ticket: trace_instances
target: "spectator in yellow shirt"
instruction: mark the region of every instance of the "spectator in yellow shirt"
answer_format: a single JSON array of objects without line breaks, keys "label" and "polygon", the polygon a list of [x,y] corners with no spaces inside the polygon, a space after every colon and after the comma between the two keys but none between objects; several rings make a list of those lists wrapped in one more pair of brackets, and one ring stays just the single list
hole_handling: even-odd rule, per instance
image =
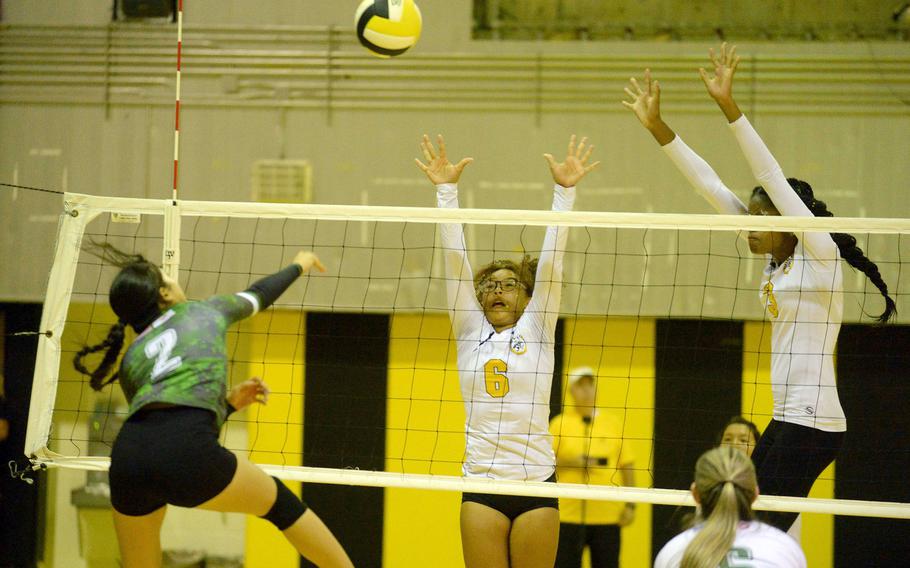
[{"label": "spectator in yellow shirt", "polygon": [[[622,424],[616,417],[595,407],[595,372],[590,366],[572,369],[568,376],[570,400],[563,413],[550,420],[550,431],[553,436],[557,465],[557,477],[560,482],[605,485],[634,486],[634,457],[622,437]],[[556,568],[581,568],[584,547],[590,547],[591,568],[618,567],[620,547],[620,528],[634,521],[635,504],[560,498],[560,532]]]}]

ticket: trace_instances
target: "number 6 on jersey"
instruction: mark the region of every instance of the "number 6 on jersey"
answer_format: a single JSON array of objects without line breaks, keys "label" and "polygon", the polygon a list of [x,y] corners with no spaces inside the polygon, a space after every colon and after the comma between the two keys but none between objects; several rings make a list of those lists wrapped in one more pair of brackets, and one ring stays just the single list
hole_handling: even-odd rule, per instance
[{"label": "number 6 on jersey", "polygon": [[499,359],[491,359],[485,363],[484,367],[485,375],[485,384],[487,393],[494,398],[503,398],[509,391],[509,380],[506,374],[508,367],[507,363]]}]

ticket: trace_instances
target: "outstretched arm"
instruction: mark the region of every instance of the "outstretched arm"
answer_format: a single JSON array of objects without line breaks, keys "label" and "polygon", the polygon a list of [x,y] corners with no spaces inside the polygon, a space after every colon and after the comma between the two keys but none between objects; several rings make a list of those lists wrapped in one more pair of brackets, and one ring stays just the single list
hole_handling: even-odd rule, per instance
[{"label": "outstretched arm", "polygon": [[[551,226],[547,228],[538,262],[533,295],[526,312],[542,317],[543,330],[553,333],[558,319],[561,301],[561,286],[563,271],[563,260],[569,231],[569,227]],[[600,165],[600,161],[588,164],[594,146],[586,146],[587,139],[583,138],[576,145],[576,135],[571,135],[566,156],[563,162],[557,162],[551,154],[544,154],[555,184],[552,206],[553,211],[569,211],[573,208],[576,194],[575,187],[588,173]]]},{"label": "outstretched arm", "polygon": [[300,275],[314,267],[321,272],[325,272],[326,268],[314,253],[307,251],[299,251],[295,257],[293,262],[283,269],[271,275],[265,277],[255,282],[245,291],[239,294],[252,302],[255,312],[266,309],[274,303]]},{"label": "outstretched arm", "polygon": [[321,272],[325,272],[326,268],[314,253],[307,251],[299,251],[295,257],[293,262],[281,270],[258,280],[249,286],[245,291],[230,295],[215,296],[207,301],[212,307],[221,313],[229,325],[252,315],[271,306],[293,283],[300,275],[315,267]]},{"label": "outstretched arm", "polygon": [[[467,256],[462,223],[442,223],[439,227],[442,242],[446,275],[446,288],[453,328],[457,335],[470,332],[470,326],[478,321],[476,317],[470,317],[481,311],[474,289],[473,273]],[[449,162],[443,136],[438,136],[438,150],[434,146],[428,136],[424,135],[420,147],[427,164],[415,159],[416,164],[437,187],[437,206],[441,208],[458,208],[457,182],[464,168],[474,160],[466,157],[455,164]]]},{"label": "outstretched arm", "polygon": [[[724,43],[718,55],[712,49],[709,54],[714,68],[714,75],[710,75],[702,68],[700,73],[708,91],[725,115],[741,149],[747,160],[755,178],[765,189],[778,211],[783,215],[809,217],[814,216],[810,209],[799,197],[790,185],[776,160],[753,127],[739,109],[733,97],[733,80],[740,58],[735,55],[735,46],[728,50]],[[827,232],[805,232],[801,238],[804,249],[809,255],[819,260],[836,260],[837,247]]]},{"label": "outstretched arm", "polygon": [[747,208],[738,197],[729,190],[709,164],[688,147],[661,118],[660,109],[660,87],[658,81],[652,81],[650,70],[646,69],[643,82],[644,87],[634,78],[630,78],[630,86],[624,89],[630,99],[622,103],[633,112],[645,128],[649,130],[662,149],[694,188],[717,212],[725,214],[747,214]]}]

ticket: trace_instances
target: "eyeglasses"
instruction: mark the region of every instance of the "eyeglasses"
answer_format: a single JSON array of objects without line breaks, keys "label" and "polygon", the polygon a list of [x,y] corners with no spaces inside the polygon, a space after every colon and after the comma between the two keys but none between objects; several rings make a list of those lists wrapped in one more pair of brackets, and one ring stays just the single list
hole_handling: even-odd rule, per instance
[{"label": "eyeglasses", "polygon": [[483,293],[491,293],[495,291],[498,286],[503,292],[510,292],[519,287],[525,288],[525,285],[515,278],[508,278],[503,280],[489,280],[491,279],[483,280],[479,285],[479,290]]}]

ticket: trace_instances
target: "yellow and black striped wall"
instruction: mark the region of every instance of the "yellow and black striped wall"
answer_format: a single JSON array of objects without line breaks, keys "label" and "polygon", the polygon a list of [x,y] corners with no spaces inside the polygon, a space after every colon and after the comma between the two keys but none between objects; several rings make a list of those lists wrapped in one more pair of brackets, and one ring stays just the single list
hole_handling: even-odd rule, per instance
[{"label": "yellow and black striped wall", "polygon": [[[447,316],[427,313],[393,314],[294,313],[277,311],[257,317],[269,333],[252,335],[269,344],[250,347],[265,349],[273,389],[301,393],[300,404],[266,409],[250,423],[250,439],[257,449],[254,459],[278,463],[301,461],[302,465],[458,475],[463,448],[463,407],[460,397],[454,348]],[[624,420],[623,436],[636,454],[637,485],[687,489],[696,457],[714,444],[722,425],[733,415],[742,414],[764,428],[771,413],[769,374],[770,328],[762,322],[602,317],[562,318],[557,331],[557,370],[588,364],[598,369],[598,406]],[[846,325],[841,332],[838,361],[840,391],[851,429],[841,456],[815,486],[811,496],[910,501],[910,489],[901,479],[910,463],[906,431],[910,433],[910,417],[895,400],[905,400],[910,327]],[[461,495],[447,492],[305,484],[301,494],[335,532],[358,566],[462,566],[458,518]],[[864,566],[858,558],[900,561],[910,534],[907,522],[808,514],[803,518],[802,543],[812,567]],[[678,522],[687,512],[670,507],[639,506],[635,523],[623,530],[622,566],[648,566],[660,547],[678,531]],[[252,518],[247,527],[247,567],[297,566],[298,558],[268,523]],[[301,422],[296,439],[268,423]],[[565,395],[561,372],[554,377],[554,411]]]}]

